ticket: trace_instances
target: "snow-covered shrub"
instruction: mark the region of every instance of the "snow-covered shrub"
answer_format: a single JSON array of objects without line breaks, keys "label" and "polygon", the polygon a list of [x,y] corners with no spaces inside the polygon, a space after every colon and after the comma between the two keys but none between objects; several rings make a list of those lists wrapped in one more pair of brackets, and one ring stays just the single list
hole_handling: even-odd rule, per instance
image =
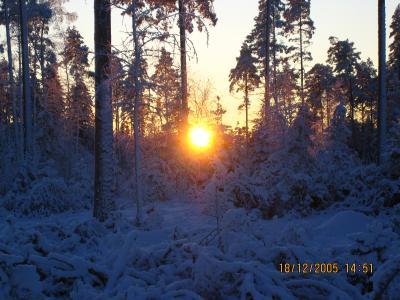
[{"label": "snow-covered shrub", "polygon": [[42,164],[36,172],[32,172],[28,169],[25,169],[24,172],[19,172],[14,183],[13,187],[2,200],[1,205],[8,210],[20,214],[32,216],[48,216],[54,213],[60,213],[69,210],[77,210],[88,206],[88,202],[83,193],[86,189],[78,189],[73,185],[69,187],[63,178],[57,172],[51,161]]},{"label": "snow-covered shrub", "polygon": [[25,194],[18,194],[18,192],[12,192],[8,193],[3,202],[3,206],[7,209],[14,212],[26,215],[36,216],[47,216],[54,213],[58,213],[81,207],[81,203],[75,199],[79,199],[79,194],[75,198],[70,192],[65,182],[62,178],[51,178],[45,177],[38,180],[33,181],[30,188]]},{"label": "snow-covered shrub", "polygon": [[315,185],[313,181],[313,177],[315,170],[315,161],[311,154],[313,144],[311,138],[312,132],[311,119],[311,115],[307,106],[304,106],[300,111],[292,126],[288,130],[282,147],[270,154],[266,161],[258,166],[252,176],[251,183],[257,182],[254,195],[262,195],[261,205],[265,215],[271,217],[274,215],[280,215],[286,209],[296,209],[303,214],[307,214],[313,201]]},{"label": "snow-covered shrub", "polygon": [[392,179],[396,179],[400,178],[400,119],[394,123],[389,133],[387,152],[387,161],[385,166],[385,170]]},{"label": "snow-covered shrub", "polygon": [[362,233],[354,235],[355,244],[353,246],[351,252],[358,257],[366,257],[368,261],[374,262],[376,264],[381,264],[391,258],[397,251],[400,247],[399,235],[393,231],[392,224],[389,222],[372,222],[367,228],[367,232]]},{"label": "snow-covered shrub", "polygon": [[400,285],[400,256],[397,256],[383,263],[374,275],[372,279],[373,284],[373,288],[372,299],[377,300],[381,299],[394,300],[398,298],[399,294],[398,288]]},{"label": "snow-covered shrub", "polygon": [[149,157],[146,159],[146,163],[143,176],[143,182],[145,189],[145,198],[147,202],[162,201],[168,200],[171,196],[173,194],[172,189],[172,184],[168,181],[167,174],[171,173],[168,165],[165,161],[159,158],[155,157]]},{"label": "snow-covered shrub", "polygon": [[87,153],[72,163],[72,173],[70,177],[66,183],[72,196],[78,204],[79,207],[90,208],[93,200],[94,181],[93,178],[94,174],[93,161],[93,157]]},{"label": "snow-covered shrub", "polygon": [[17,175],[18,171],[16,167],[17,162],[15,158],[15,151],[3,146],[0,140],[0,156],[1,160],[0,169],[0,196],[1,196],[7,193],[10,187],[13,183]]}]

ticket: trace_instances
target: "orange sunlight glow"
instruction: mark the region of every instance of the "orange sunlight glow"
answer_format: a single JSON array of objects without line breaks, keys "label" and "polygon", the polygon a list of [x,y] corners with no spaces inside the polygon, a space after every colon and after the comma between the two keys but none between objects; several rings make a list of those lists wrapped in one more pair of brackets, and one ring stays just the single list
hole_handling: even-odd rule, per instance
[{"label": "orange sunlight glow", "polygon": [[203,149],[207,147],[211,144],[211,131],[206,128],[201,126],[197,126],[192,128],[189,130],[189,139],[191,144],[197,148]]}]

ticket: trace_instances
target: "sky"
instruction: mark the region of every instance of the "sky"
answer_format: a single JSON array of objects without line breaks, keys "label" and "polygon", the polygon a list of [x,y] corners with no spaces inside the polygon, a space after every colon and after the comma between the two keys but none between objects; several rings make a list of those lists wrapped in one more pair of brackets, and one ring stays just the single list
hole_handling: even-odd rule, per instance
[{"label": "sky", "polygon": [[[220,96],[223,104],[227,112],[224,118],[224,123],[235,126],[237,122],[244,123],[244,112],[238,112],[237,108],[242,100],[242,94],[230,94],[228,77],[230,69],[234,67],[243,41],[253,27],[254,23],[253,19],[257,14],[258,0],[215,0],[214,7],[219,20],[215,27],[209,27],[209,38],[207,44],[207,34],[194,32],[190,37],[195,45],[198,58],[189,60],[189,77],[203,81],[211,80],[215,94]],[[377,6],[378,0],[312,0],[311,7],[311,14],[316,30],[312,40],[311,51],[314,61],[308,65],[308,69],[315,63],[324,63],[326,59],[326,54],[329,47],[329,36],[335,36],[341,39],[348,39],[354,42],[357,50],[361,52],[361,59],[371,58],[377,66],[378,46],[377,39],[378,33]],[[93,50],[93,0],[70,0],[66,5],[69,10],[77,13],[78,19],[73,23],[81,33],[89,47]],[[118,44],[128,30],[130,22],[121,17],[119,11],[114,10],[112,15],[113,33],[113,43]],[[400,2],[399,0],[386,0],[387,10],[387,34],[389,34],[389,25],[396,7]],[[260,102],[260,95],[252,95],[252,107],[250,111],[250,118],[255,118]]]}]

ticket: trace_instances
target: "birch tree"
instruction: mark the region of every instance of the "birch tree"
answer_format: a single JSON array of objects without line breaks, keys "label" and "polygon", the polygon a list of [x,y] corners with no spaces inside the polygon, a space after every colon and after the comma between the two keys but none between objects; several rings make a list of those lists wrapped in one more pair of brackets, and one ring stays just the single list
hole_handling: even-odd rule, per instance
[{"label": "birch tree", "polygon": [[[132,26],[130,35],[132,39],[132,51],[128,52],[133,54],[130,59],[128,58],[125,60],[132,62],[131,67],[131,71],[129,75],[133,82],[133,123],[134,145],[134,181],[136,204],[136,222],[139,226],[142,221],[143,190],[142,173],[142,164],[141,141],[143,130],[144,132],[143,123],[144,119],[142,114],[144,101],[143,93],[144,89],[148,84],[145,78],[147,74],[145,72],[146,61],[144,57],[146,54],[146,46],[155,41],[164,41],[168,35],[165,31],[163,21],[164,19],[160,9],[161,7],[159,1],[129,0],[119,0],[114,3],[125,11],[122,13],[130,15],[132,22]],[[128,5],[126,7],[118,5]]]}]

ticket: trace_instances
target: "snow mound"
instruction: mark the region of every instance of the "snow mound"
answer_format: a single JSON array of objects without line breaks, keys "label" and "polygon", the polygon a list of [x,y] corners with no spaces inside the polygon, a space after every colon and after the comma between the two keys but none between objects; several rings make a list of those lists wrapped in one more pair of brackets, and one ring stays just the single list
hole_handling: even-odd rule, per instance
[{"label": "snow mound", "polygon": [[354,233],[359,232],[365,231],[367,226],[371,222],[371,218],[362,213],[353,211],[342,211],[334,215],[315,229],[315,231],[325,235],[329,235],[333,237],[344,236]]}]

